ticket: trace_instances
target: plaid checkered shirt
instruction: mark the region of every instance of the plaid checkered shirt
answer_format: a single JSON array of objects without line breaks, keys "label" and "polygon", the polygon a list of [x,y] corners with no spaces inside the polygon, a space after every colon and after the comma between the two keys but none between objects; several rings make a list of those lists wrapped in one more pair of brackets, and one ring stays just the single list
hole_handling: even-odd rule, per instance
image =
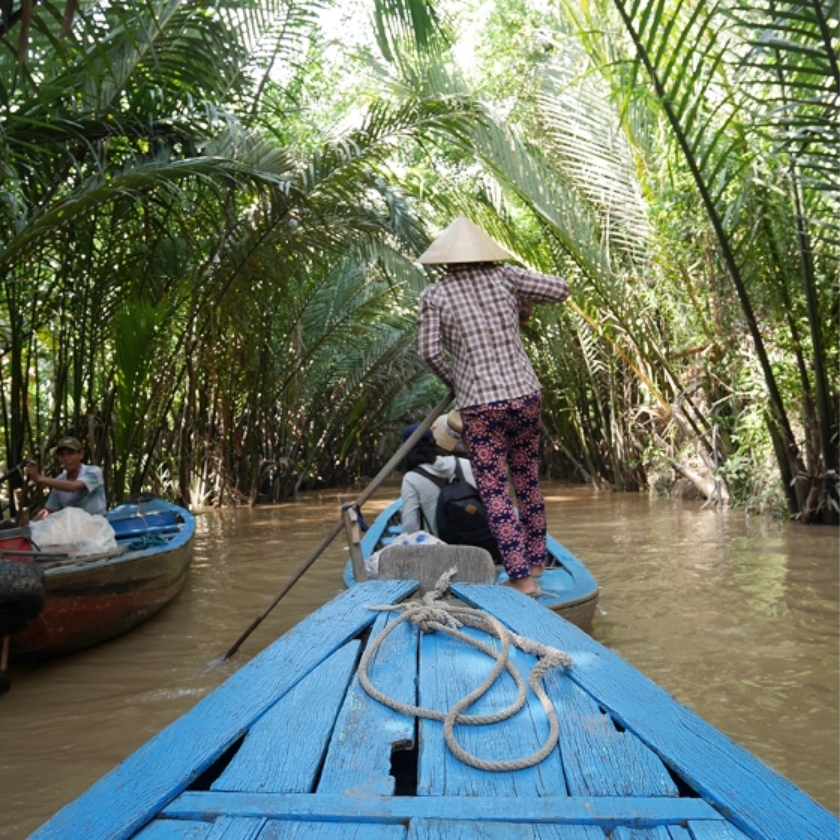
[{"label": "plaid checkered shirt", "polygon": [[458,409],[516,398],[539,391],[540,384],[524,348],[520,335],[519,310],[523,301],[544,304],[564,301],[571,294],[567,282],[559,277],[541,275],[515,266],[478,263],[460,265],[451,269],[443,279],[427,287],[421,294],[419,310],[420,355],[427,366],[448,386],[454,388]]}]

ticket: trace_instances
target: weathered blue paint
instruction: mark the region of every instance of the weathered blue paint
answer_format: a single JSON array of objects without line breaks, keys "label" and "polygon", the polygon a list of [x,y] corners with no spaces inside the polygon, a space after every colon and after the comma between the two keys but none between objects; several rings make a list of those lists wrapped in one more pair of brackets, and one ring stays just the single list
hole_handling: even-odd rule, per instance
[{"label": "weathered blue paint", "polygon": [[[91,838],[161,840],[317,840],[328,838],[367,840],[519,840],[827,840],[838,835],[838,820],[795,787],[674,700],[667,693],[574,626],[507,587],[455,584],[455,591],[520,634],[563,649],[573,657],[572,669],[551,671],[543,682],[561,718],[561,738],[553,753],[538,766],[501,774],[479,770],[457,762],[443,743],[441,724],[402,715],[378,704],[360,689],[356,668],[361,649],[395,616],[368,608],[401,600],[415,585],[404,581],[375,581],[352,587],[286,634],[38,830],[32,840]],[[462,642],[401,623],[377,651],[369,673],[375,685],[401,702],[444,710],[482,681],[493,663],[483,654]],[[532,695],[512,720],[486,727],[456,726],[457,738],[466,749],[488,760],[531,754],[543,742],[549,725],[543,707]],[[393,751],[417,746],[415,789],[395,788]],[[516,689],[507,675],[467,712],[474,714],[509,706]],[[536,660],[517,650],[514,662],[526,673]]]},{"label": "weathered blue paint", "polygon": [[[463,764],[454,757],[445,745],[442,722],[423,720],[420,725],[421,743],[421,770],[417,791],[424,796],[467,796],[498,797],[508,802],[519,797],[546,797],[554,793],[565,793],[561,756],[556,750],[542,764],[512,773],[485,771]],[[488,657],[471,647],[446,635],[436,633],[421,636],[421,660],[419,672],[419,697],[421,706],[443,711],[480,685],[490,669]],[[535,697],[531,694],[525,707],[512,718],[492,726],[463,726],[456,729],[458,740],[464,749],[482,759],[497,761],[530,755],[540,748],[548,732],[548,723],[544,711]],[[487,714],[506,707],[514,695],[512,679],[506,675],[490,691],[468,710],[468,714]],[[512,660],[522,674],[527,674],[534,659],[513,649]],[[468,628],[461,628],[468,636],[480,637],[479,633]]]},{"label": "weathered blue paint", "polygon": [[288,794],[284,795],[226,794],[186,792],[163,811],[166,816],[188,819],[205,819],[223,815],[251,818],[261,816],[271,819],[320,820],[343,824],[347,822],[386,822],[431,818],[474,821],[485,824],[502,823],[512,825],[547,823],[596,825],[610,830],[621,824],[637,828],[679,823],[688,820],[722,820],[712,807],[700,799],[607,797],[595,798],[517,796],[513,798],[497,796],[438,796],[392,797]]},{"label": "weathered blue paint", "polygon": [[32,838],[99,838],[113,840],[130,837],[191,783],[259,720],[267,710],[325,659],[377,618],[365,605],[372,603],[393,602],[414,590],[414,584],[396,581],[356,588],[313,614],[252,660],[187,713],[157,735],[33,834]]},{"label": "weathered blue paint", "polygon": [[[368,557],[376,551],[378,545],[383,541],[387,541],[389,536],[388,532],[391,521],[397,513],[401,510],[402,504],[401,498],[398,498],[376,517],[374,521],[363,535],[361,544],[363,555]],[[390,535],[391,539],[395,535]]]},{"label": "weathered blue paint", "polygon": [[453,589],[467,601],[499,618],[508,628],[567,651],[575,662],[568,675],[549,674],[546,680],[550,696],[552,683],[569,678],[588,694],[623,727],[634,734],[703,797],[749,836],[766,840],[824,840],[838,836],[838,819],[813,801],[804,792],[685,707],[675,702],[669,694],[612,652],[569,623],[561,621],[546,611],[524,611],[521,597],[504,587],[454,585]]},{"label": "weathered blue paint", "polygon": [[[219,820],[214,823],[179,820],[161,820],[150,823],[136,835],[139,840],[206,840],[223,821]],[[265,820],[259,820],[260,825],[264,824]]]},{"label": "weathered blue paint", "polygon": [[[305,677],[257,720],[231,762],[219,778],[211,784],[211,789],[217,791],[274,792],[310,792],[314,787],[322,756],[328,745],[335,721],[357,662],[359,642],[350,642],[339,649]],[[302,751],[298,745],[305,742],[308,750]],[[312,709],[318,709],[318,715],[311,714]]]},{"label": "weathered blue paint", "polygon": [[[414,720],[373,700],[364,690],[355,677],[339,717],[332,741],[326,755],[318,790],[322,793],[334,793],[352,795],[393,795],[394,779],[391,773],[391,756],[395,745],[403,749],[412,748],[415,742]],[[418,629],[404,621],[392,634],[394,644],[379,649],[372,663],[377,680],[387,687],[388,694],[403,703],[416,704],[416,671],[414,667],[405,667],[407,662],[416,662]],[[378,618],[371,633],[374,638],[395,616],[386,612]]]}]

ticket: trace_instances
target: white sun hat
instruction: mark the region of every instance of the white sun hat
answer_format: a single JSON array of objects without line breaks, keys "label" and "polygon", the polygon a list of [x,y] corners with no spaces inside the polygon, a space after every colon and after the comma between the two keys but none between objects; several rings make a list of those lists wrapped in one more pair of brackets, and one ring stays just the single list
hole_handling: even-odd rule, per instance
[{"label": "white sun hat", "polygon": [[503,249],[480,228],[464,216],[459,216],[442,232],[418,259],[421,264],[446,264],[500,261],[513,259],[511,255]]},{"label": "white sun hat", "polygon": [[459,410],[452,410],[446,415],[442,415],[436,419],[431,429],[435,442],[439,447],[447,451],[460,453],[464,452],[463,435],[463,425]]}]

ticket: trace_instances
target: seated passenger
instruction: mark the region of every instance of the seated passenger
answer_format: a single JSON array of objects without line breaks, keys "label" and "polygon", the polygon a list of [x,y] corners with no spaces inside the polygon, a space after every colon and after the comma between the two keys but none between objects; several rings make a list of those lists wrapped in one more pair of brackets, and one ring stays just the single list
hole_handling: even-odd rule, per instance
[{"label": "seated passenger", "polygon": [[[453,411],[448,415],[440,417],[407,454],[405,461],[405,473],[401,487],[402,509],[402,534],[408,534],[423,531],[439,537],[437,525],[437,504],[441,489],[423,470],[448,484],[456,475],[456,464],[460,465],[463,477],[472,487],[476,486],[469,460],[452,454],[458,447],[463,451],[460,439],[457,412]],[[412,424],[401,433],[403,444],[417,428],[418,424]]]},{"label": "seated passenger", "polygon": [[40,520],[59,510],[70,507],[78,507],[93,515],[105,513],[107,508],[103,474],[99,467],[83,463],[84,451],[81,443],[76,437],[68,436],[60,439],[56,446],[56,455],[62,470],[57,478],[51,478],[40,473],[37,463],[33,460],[28,462],[26,469],[27,476],[36,484],[50,488],[50,492],[43,509],[33,517],[33,521]]}]

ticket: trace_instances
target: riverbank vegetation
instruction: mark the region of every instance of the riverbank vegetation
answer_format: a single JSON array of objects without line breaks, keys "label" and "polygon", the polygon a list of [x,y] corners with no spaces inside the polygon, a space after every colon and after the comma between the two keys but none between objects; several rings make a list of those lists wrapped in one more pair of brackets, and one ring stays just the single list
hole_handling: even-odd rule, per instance
[{"label": "riverbank vegetation", "polygon": [[112,502],[146,489],[191,505],[281,501],[304,489],[355,483],[377,472],[396,448],[402,425],[422,418],[444,393],[416,357],[416,295],[433,278],[414,259],[456,214],[469,215],[528,267],[569,277],[574,295],[567,306],[539,308],[523,330],[544,387],[544,468],[549,475],[625,491],[668,492],[679,478],[713,501],[815,521],[837,521],[838,370],[837,107],[840,84],[837,17],[829,3],[690,0],[454,3],[372,0],[355,4],[263,0],[28,3],[0,3],[0,371],[0,433],[8,466],[31,454],[46,462],[57,438],[74,431],[105,470]]}]

